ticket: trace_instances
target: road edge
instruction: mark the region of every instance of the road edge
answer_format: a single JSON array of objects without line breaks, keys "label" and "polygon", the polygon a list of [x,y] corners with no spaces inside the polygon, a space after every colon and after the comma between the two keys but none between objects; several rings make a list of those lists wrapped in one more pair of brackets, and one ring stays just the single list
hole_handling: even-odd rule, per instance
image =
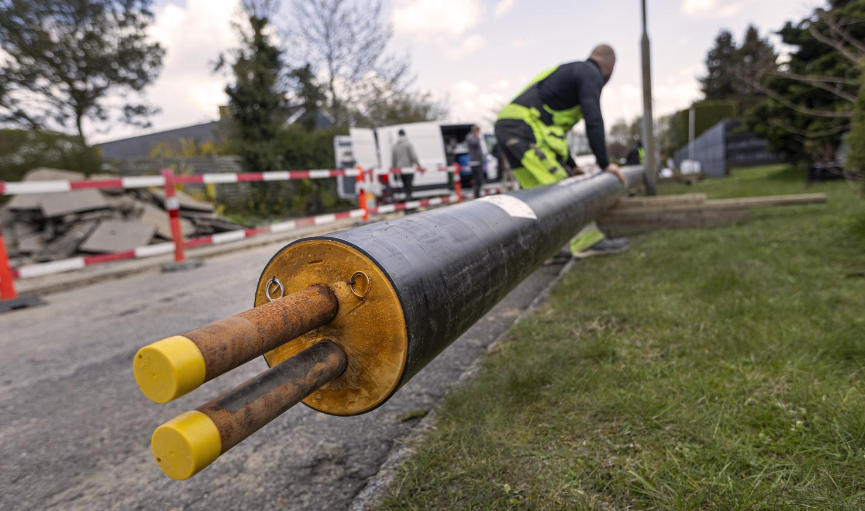
[{"label": "road edge", "polygon": [[[434,429],[440,400],[425,417],[420,420],[406,437],[394,440],[394,444],[385,460],[380,466],[378,472],[368,480],[362,489],[356,494],[348,508],[349,511],[367,511],[379,505],[392,486],[401,467],[408,458],[415,453],[415,447]],[[563,266],[559,272],[535,297],[527,308],[517,317],[513,323],[488,346],[450,386],[443,398],[455,388],[476,376],[480,371],[484,358],[502,343],[513,327],[532,314],[547,301],[552,290],[575,265],[578,260],[573,258]]]}]

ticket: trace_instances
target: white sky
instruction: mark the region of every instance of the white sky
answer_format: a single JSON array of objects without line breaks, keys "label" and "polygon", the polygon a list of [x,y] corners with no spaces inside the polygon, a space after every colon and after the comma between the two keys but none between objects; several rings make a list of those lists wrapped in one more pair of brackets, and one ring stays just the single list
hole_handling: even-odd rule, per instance
[{"label": "white sky", "polygon": [[[615,74],[603,93],[602,104],[608,125],[620,118],[633,119],[642,111],[639,0],[384,0],[396,33],[392,48],[400,53],[410,48],[418,87],[450,101],[450,120],[487,123],[499,106],[509,101],[534,75],[557,64],[584,59],[594,45],[603,41],[616,47],[619,58]],[[781,28],[786,20],[798,20],[823,2],[819,0],[648,0],[656,114],[663,115],[685,107],[700,96],[697,77],[704,73],[703,58],[721,29],[730,29],[739,40],[750,22],[758,26],[762,34]],[[212,63],[220,53],[236,44],[229,22],[237,12],[237,0],[157,0],[154,6],[156,20],[151,33],[168,50],[159,80],[148,89],[147,98],[163,110],[152,119],[153,125],[147,132],[164,130],[217,119],[217,107],[227,101],[223,91],[227,77],[212,73]],[[117,126],[108,133],[93,136],[98,142],[145,133],[136,128]]]}]

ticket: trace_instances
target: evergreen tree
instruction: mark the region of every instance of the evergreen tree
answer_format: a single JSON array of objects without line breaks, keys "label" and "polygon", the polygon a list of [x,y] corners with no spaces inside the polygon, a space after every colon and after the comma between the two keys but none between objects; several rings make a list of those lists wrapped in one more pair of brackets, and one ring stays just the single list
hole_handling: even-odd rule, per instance
[{"label": "evergreen tree", "polygon": [[[234,51],[232,69],[235,81],[226,87],[232,119],[231,126],[231,136],[241,157],[244,169],[249,172],[258,172],[272,170],[278,166],[279,158],[276,141],[280,129],[285,121],[286,89],[282,50],[272,43],[269,34],[269,17],[276,11],[277,3],[264,0],[259,2],[248,0],[243,3],[244,12],[248,26],[236,26],[242,41],[241,46]],[[218,70],[225,65],[224,56],[216,66]]]},{"label": "evergreen tree", "polygon": [[718,35],[713,46],[708,53],[705,61],[707,69],[707,75],[700,79],[702,92],[707,100],[728,100],[736,94],[735,82],[733,68],[736,64],[737,48],[731,32],[725,30]]}]

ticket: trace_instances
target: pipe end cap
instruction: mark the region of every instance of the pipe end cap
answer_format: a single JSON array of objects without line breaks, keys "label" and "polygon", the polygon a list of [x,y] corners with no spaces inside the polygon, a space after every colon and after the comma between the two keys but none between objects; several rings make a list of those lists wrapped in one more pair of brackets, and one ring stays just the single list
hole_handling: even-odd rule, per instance
[{"label": "pipe end cap", "polygon": [[177,480],[184,480],[193,476],[218,458],[221,453],[221,441],[218,429],[213,421],[205,414],[199,411],[191,411],[180,415],[157,428],[153,434],[151,447],[153,456],[159,467],[168,477]]},{"label": "pipe end cap", "polygon": [[136,354],[134,362],[134,375],[139,388],[146,397],[157,403],[167,403],[193,390],[204,383],[206,368],[202,353],[190,339],[182,336],[176,336],[165,339],[144,347]]}]

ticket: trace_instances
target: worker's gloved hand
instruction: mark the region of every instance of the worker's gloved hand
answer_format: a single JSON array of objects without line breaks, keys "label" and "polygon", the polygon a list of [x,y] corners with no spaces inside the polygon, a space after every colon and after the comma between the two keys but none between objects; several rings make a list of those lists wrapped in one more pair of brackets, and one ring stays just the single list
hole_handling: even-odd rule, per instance
[{"label": "worker's gloved hand", "polygon": [[627,181],[624,175],[618,165],[614,164],[609,164],[605,170],[605,172],[609,172],[615,175],[623,185],[627,185]]}]

